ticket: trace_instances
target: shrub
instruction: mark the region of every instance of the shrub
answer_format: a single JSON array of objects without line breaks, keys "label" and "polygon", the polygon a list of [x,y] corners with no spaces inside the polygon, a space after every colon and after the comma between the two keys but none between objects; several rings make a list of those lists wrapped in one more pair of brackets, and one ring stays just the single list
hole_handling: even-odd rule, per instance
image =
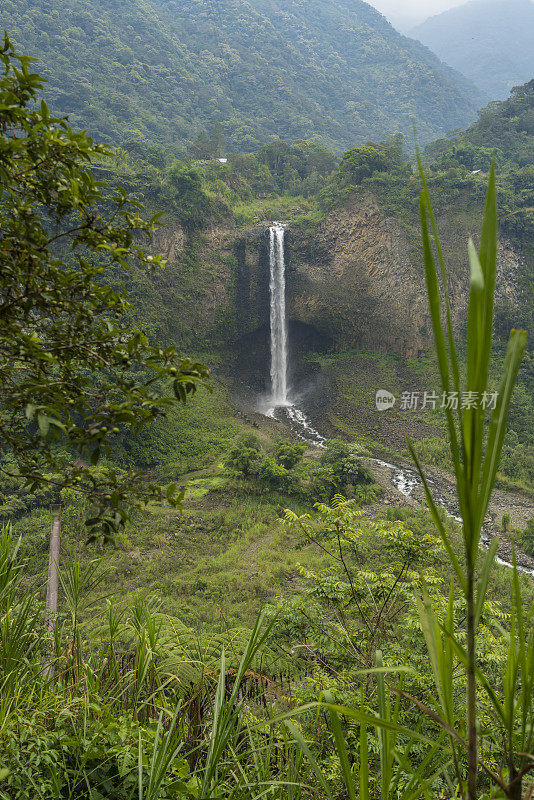
[{"label": "shrub", "polygon": [[526,553],[534,557],[534,518],[532,518],[527,521],[527,525],[521,536],[521,544]]},{"label": "shrub", "polygon": [[291,469],[301,462],[306,449],[306,445],[302,443],[295,443],[288,440],[282,440],[277,443],[275,447],[275,461],[286,469]]},{"label": "shrub", "polygon": [[[329,498],[335,493],[350,494],[356,486],[367,485],[373,483],[373,477],[369,470],[363,465],[354,447],[338,439],[327,441],[325,449],[321,457],[320,462],[323,471],[318,471],[317,476],[325,489],[328,484],[332,491]],[[320,496],[325,496],[323,491]]]},{"label": "shrub", "polygon": [[289,492],[296,482],[296,478],[283,466],[272,459],[266,458],[261,464],[258,474],[259,479],[274,489],[285,492]]},{"label": "shrub", "polygon": [[258,439],[253,435],[248,435],[241,438],[234,446],[225,460],[225,466],[232,472],[247,477],[258,473],[262,458],[260,451],[260,445]]}]

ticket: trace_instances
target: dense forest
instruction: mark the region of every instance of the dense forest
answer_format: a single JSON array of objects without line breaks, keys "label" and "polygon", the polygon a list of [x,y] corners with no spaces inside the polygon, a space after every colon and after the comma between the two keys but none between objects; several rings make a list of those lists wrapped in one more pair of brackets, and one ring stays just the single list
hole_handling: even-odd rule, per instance
[{"label": "dense forest", "polygon": [[382,16],[363,2],[343,2],[339,0],[273,3],[227,0],[186,2],[111,0],[101,3],[59,0],[43,2],[3,0],[2,23],[17,45],[42,60],[41,72],[50,80],[45,94],[53,111],[69,115],[72,125],[86,129],[98,140],[119,143],[131,139],[163,144],[179,155],[197,134],[221,124],[230,150],[252,151],[276,135],[286,139],[313,138],[336,151],[368,138],[383,138],[399,130],[411,137],[414,120],[424,141],[468,124],[487,99],[470,82],[444,65],[422,45],[397,33]]}]

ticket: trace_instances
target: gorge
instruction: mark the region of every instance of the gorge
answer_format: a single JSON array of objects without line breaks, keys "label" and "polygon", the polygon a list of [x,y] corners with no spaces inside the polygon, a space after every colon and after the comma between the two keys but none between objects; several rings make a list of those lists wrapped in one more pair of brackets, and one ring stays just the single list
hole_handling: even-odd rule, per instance
[{"label": "gorge", "polygon": [[[286,223],[274,222],[268,227],[269,257],[270,378],[271,384],[267,409],[262,399],[259,408],[265,415],[285,422],[296,436],[311,445],[322,448],[327,440],[311,424],[304,410],[297,406],[290,382],[289,338],[286,305],[286,270],[285,245]],[[377,466],[385,472],[392,486],[409,502],[423,503],[422,483],[416,471],[398,463],[391,463],[378,458],[368,458],[368,464],[373,469]],[[428,478],[436,501],[452,519],[459,522],[456,493],[437,472],[433,478]],[[533,559],[520,550],[514,556],[520,571],[534,576]],[[499,563],[512,568],[509,542],[505,539],[499,546]],[[498,529],[492,524],[484,528],[480,547],[487,548],[494,537],[499,535]]]}]

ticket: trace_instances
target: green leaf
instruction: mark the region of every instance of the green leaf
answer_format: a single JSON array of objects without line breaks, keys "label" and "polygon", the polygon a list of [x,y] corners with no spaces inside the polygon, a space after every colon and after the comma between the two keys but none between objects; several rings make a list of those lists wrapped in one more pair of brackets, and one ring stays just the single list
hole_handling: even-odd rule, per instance
[{"label": "green leaf", "polygon": [[49,431],[50,425],[50,421],[49,417],[44,414],[39,413],[37,416],[38,425],[42,438],[46,437]]},{"label": "green leaf", "polygon": [[509,341],[495,408],[491,416],[480,490],[480,499],[478,511],[477,528],[480,529],[486,514],[494,484],[506,429],[509,407],[517,375],[527,341],[527,335],[525,331],[512,330]]},{"label": "green leaf", "polygon": [[495,561],[495,557],[498,549],[499,543],[498,538],[494,538],[490,544],[484,558],[477,587],[477,591],[475,607],[475,630],[478,626],[483,610],[490,574]]},{"label": "green leaf", "polygon": [[467,585],[465,576],[462,569],[459,561],[452,547],[452,545],[446,532],[437,507],[434,501],[427,482],[422,466],[413,446],[412,442],[408,439],[408,445],[410,453],[415,463],[422,481],[425,497],[433,520],[436,526],[448,556],[455,570],[457,576],[464,591]]},{"label": "green leaf", "polygon": [[308,760],[317,779],[326,797],[334,800],[334,796],[331,791],[325,779],[321,768],[309,748],[303,736],[296,726],[289,720],[285,720],[284,724],[291,734]]},{"label": "green leaf", "polygon": [[345,740],[341,726],[337,707],[333,705],[332,698],[329,692],[324,692],[324,696],[329,714],[330,727],[333,733],[335,746],[345,787],[349,796],[350,800],[356,800],[357,797],[352,772],[349,761]]}]

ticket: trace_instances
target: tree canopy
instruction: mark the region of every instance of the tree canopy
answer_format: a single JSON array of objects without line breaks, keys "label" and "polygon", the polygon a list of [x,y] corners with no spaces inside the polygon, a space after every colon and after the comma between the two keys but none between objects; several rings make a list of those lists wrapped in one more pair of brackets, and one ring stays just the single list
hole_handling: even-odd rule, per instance
[{"label": "tree canopy", "polygon": [[224,134],[228,151],[251,152],[278,136],[285,139],[312,138],[338,152],[370,138],[379,140],[400,129],[410,138],[415,118],[421,139],[426,141],[469,123],[487,99],[476,87],[448,67],[422,45],[399,34],[376,10],[360,0],[279,0],[275,2],[235,0],[102,0],[3,0],[2,23],[20,48],[43,59],[47,79],[46,98],[52,110],[68,114],[73,125],[86,128],[97,139],[117,144],[131,140],[162,144],[181,157],[189,147],[193,157],[216,157],[222,150]]}]

